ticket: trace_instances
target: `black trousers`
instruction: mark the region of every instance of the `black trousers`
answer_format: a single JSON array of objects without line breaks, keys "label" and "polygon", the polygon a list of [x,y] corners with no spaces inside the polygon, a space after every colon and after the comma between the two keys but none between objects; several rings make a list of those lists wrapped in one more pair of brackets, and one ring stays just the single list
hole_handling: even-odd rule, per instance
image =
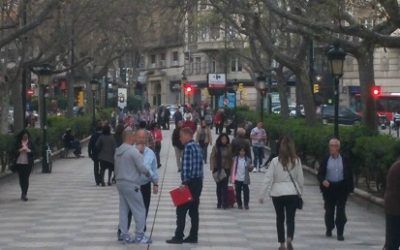
[{"label": "black trousers", "polygon": [[224,132],[223,131],[224,123],[222,122],[218,124],[216,124],[216,134],[220,134]]},{"label": "black trousers", "polygon": [[[226,208],[228,205],[228,194],[227,196],[228,183],[229,179],[227,178],[225,178],[225,179],[217,183],[216,184],[217,205],[218,209],[222,204],[222,207]],[[227,174],[228,177],[229,175],[228,171],[225,170]]]},{"label": "black trousers", "polygon": [[21,190],[21,194],[23,195],[27,195],[27,193],[29,186],[29,178],[32,168],[33,167],[27,164],[17,164],[16,168],[19,176],[19,182]]},{"label": "black trousers", "polygon": [[[344,227],[347,221],[346,213],[345,212],[345,208],[348,196],[346,190],[345,181],[335,183],[331,183],[329,188],[325,188],[323,191],[324,204],[325,212],[325,220],[326,230],[330,231],[334,229],[336,224],[337,234],[338,235],[342,236],[344,232]],[[335,217],[335,209],[336,211],[336,220]]]},{"label": "black trousers", "polygon": [[100,182],[103,183],[104,183],[104,178],[105,170],[108,169],[108,182],[112,182],[111,181],[112,172],[114,171],[114,166],[111,162],[100,160],[100,168],[101,166],[100,175]]},{"label": "black trousers", "polygon": [[[148,182],[148,183],[141,186],[141,191],[143,198],[144,203],[146,211],[146,220],[148,215],[150,203],[151,197],[151,182]],[[132,213],[133,212],[129,211],[128,216],[128,230],[129,230],[131,223],[132,217]],[[146,224],[145,227],[144,231],[146,231]]]},{"label": "black trousers", "polygon": [[398,250],[400,246],[400,216],[394,216],[386,214],[386,237],[385,250]]},{"label": "black trousers", "polygon": [[235,181],[236,200],[236,201],[239,207],[242,207],[242,199],[241,194],[243,189],[244,202],[244,205],[247,207],[249,204],[249,188],[248,184],[244,184],[243,181]]},{"label": "black trousers", "polygon": [[98,159],[94,160],[93,159],[94,169],[94,177],[96,185],[97,185],[101,184],[102,180],[101,182],[100,166],[100,163]]},{"label": "black trousers", "polygon": [[285,243],[285,228],[284,224],[285,220],[285,213],[286,216],[287,237],[293,239],[294,235],[295,227],[295,223],[296,203],[298,198],[297,195],[290,195],[286,196],[272,197],[273,203],[276,213],[276,223],[278,238],[278,243]]},{"label": "black trousers", "polygon": [[176,223],[177,227],[175,231],[175,238],[181,240],[183,239],[186,220],[186,215],[188,211],[191,221],[191,229],[189,235],[190,238],[194,239],[198,239],[199,221],[199,211],[200,197],[202,189],[203,183],[203,178],[197,178],[189,181],[188,186],[191,192],[193,197],[193,201],[184,205],[180,206],[176,208],[177,219]]},{"label": "black trousers", "polygon": [[155,143],[155,148],[154,153],[155,153],[158,166],[158,169],[161,165],[160,158],[161,146],[161,142],[159,143]]},{"label": "black trousers", "polygon": [[200,143],[200,146],[202,150],[203,155],[203,159],[204,163],[207,163],[208,147],[208,144]]}]

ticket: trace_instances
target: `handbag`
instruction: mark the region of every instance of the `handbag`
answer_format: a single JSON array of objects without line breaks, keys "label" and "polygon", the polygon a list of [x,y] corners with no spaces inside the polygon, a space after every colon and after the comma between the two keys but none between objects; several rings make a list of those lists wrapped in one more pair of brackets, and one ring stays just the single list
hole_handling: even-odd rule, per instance
[{"label": "handbag", "polygon": [[173,202],[173,203],[176,207],[184,205],[192,201],[193,199],[191,192],[188,186],[185,185],[183,188],[179,187],[174,189],[170,191],[170,195]]},{"label": "handbag", "polygon": [[227,176],[226,172],[222,168],[218,170],[217,171],[212,173],[214,179],[217,183],[225,179]]},{"label": "handbag", "polygon": [[298,198],[297,201],[296,208],[301,210],[302,208],[303,210],[303,200],[301,195],[298,189],[290,172],[290,170],[288,170],[288,173],[291,180],[296,190]]}]

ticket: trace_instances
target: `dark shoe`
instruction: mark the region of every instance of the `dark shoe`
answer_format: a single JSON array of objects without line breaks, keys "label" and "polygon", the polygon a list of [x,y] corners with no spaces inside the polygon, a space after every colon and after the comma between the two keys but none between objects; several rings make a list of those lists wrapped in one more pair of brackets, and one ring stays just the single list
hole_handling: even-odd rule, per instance
[{"label": "dark shoe", "polygon": [[101,186],[103,186],[104,188],[105,184],[104,181],[103,183],[102,181]]},{"label": "dark shoe", "polygon": [[171,244],[182,244],[183,241],[180,239],[178,239],[174,237],[168,240],[166,240],[166,243]]},{"label": "dark shoe", "polygon": [[247,210],[249,210],[249,206],[247,205],[246,205],[243,207]]},{"label": "dark shoe", "polygon": [[240,205],[239,204],[238,209],[242,209],[244,208]]},{"label": "dark shoe", "polygon": [[114,177],[112,180],[112,184],[116,184],[116,181]]},{"label": "dark shoe", "polygon": [[26,195],[21,195],[21,200],[26,202],[27,200],[28,202],[28,197],[27,199]]},{"label": "dark shoe", "polygon": [[110,186],[112,185],[111,182],[108,182],[107,185]]},{"label": "dark shoe", "polygon": [[123,237],[122,237],[120,229],[118,229],[117,233],[117,237],[118,241],[123,241]]},{"label": "dark shoe", "polygon": [[198,242],[197,238],[191,237],[190,236],[188,237],[181,242],[185,243],[198,243]]},{"label": "dark shoe", "polygon": [[344,236],[342,235],[338,235],[337,238],[338,241],[344,241]]},{"label": "dark shoe", "polygon": [[221,209],[221,205],[218,204],[217,207],[217,209]]},{"label": "dark shoe", "polygon": [[291,241],[288,241],[287,244],[287,250],[293,250],[293,246]]},{"label": "dark shoe", "polygon": [[326,237],[332,237],[332,231],[331,230],[327,230],[326,233]]}]

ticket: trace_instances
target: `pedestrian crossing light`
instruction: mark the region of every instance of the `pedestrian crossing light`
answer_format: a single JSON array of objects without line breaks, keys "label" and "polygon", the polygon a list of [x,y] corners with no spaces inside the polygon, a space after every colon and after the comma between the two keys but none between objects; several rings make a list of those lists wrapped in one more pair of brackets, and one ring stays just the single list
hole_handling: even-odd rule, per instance
[{"label": "pedestrian crossing light", "polygon": [[192,85],[188,84],[187,83],[184,87],[185,95],[190,96],[188,95],[193,95],[194,91],[194,87]]},{"label": "pedestrian crossing light", "polygon": [[371,89],[371,94],[374,99],[375,99],[381,96],[382,92],[381,90],[381,86],[372,86]]},{"label": "pedestrian crossing light", "polygon": [[78,95],[78,105],[79,107],[83,107],[84,105],[84,92],[82,91],[80,91]]},{"label": "pedestrian crossing light", "polygon": [[318,83],[314,83],[313,86],[313,92],[314,94],[319,93],[320,89],[320,85]]}]

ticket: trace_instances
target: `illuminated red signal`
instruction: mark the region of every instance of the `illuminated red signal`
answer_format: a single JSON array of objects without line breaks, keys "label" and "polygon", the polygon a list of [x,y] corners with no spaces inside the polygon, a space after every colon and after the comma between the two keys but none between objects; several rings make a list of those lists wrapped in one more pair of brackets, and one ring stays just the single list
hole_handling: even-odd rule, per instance
[{"label": "illuminated red signal", "polygon": [[187,83],[184,87],[184,91],[186,95],[192,95],[194,93],[195,89],[192,85],[188,84]]},{"label": "illuminated red signal", "polygon": [[382,93],[381,86],[372,86],[371,89],[371,94],[373,98],[379,98],[377,97],[381,96]]},{"label": "illuminated red signal", "polygon": [[31,97],[33,96],[34,92],[34,90],[30,89],[27,90],[27,95]]}]

